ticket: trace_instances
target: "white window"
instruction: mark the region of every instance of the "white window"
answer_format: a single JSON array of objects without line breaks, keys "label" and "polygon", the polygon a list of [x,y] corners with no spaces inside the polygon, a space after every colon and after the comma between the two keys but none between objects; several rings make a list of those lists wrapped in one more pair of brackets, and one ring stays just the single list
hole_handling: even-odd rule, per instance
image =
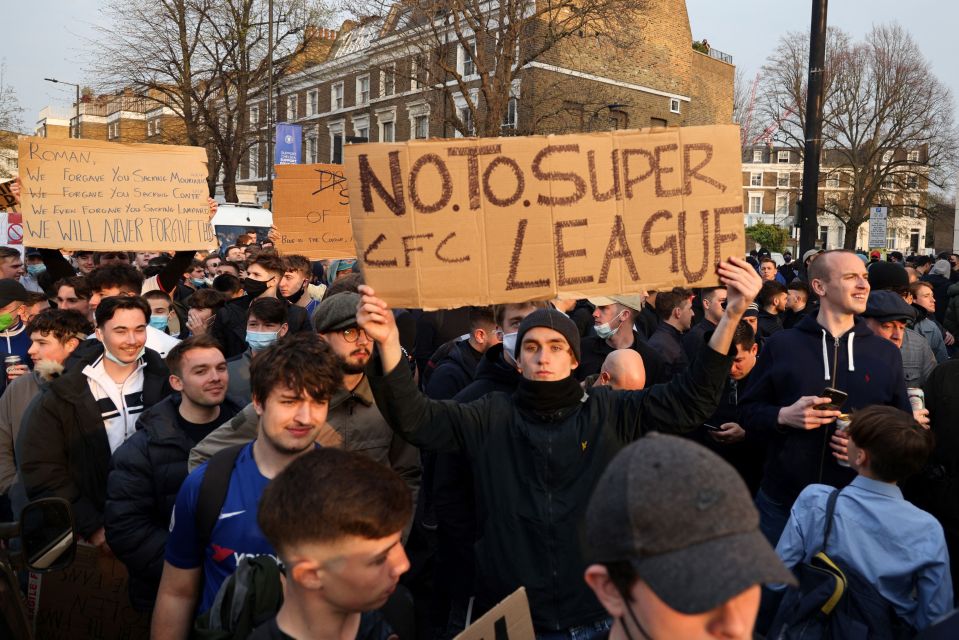
[{"label": "white window", "polygon": [[894,155],[893,151],[885,151],[882,156],[882,162],[884,163],[888,163],[892,161]]},{"label": "white window", "polygon": [[517,128],[517,119],[518,103],[517,98],[513,97],[509,99],[502,126],[502,130],[513,131]]},{"label": "white window", "polygon": [[394,142],[395,138],[395,123],[392,121],[389,121],[380,123],[380,142]]},{"label": "white window", "polygon": [[790,174],[787,172],[777,172],[777,187],[790,187]]},{"label": "white window", "polygon": [[358,138],[363,138],[369,141],[369,136],[370,116],[366,114],[362,114],[360,115],[354,115],[352,119],[353,131],[353,135]]},{"label": "white window", "polygon": [[252,106],[249,110],[249,123],[254,126],[256,126],[259,124],[260,116],[260,110],[259,106]]},{"label": "white window", "polygon": [[418,56],[411,57],[410,78],[411,78],[410,85],[410,90],[418,90],[423,83],[422,78],[425,70],[425,66],[422,58]]},{"label": "white window", "polygon": [[758,214],[762,213],[762,204],[763,198],[762,194],[756,193],[749,193],[749,209],[748,213],[754,214]]},{"label": "white window", "polygon": [[912,150],[908,152],[908,162],[920,162],[920,154],[919,150]]},{"label": "white window", "polygon": [[839,175],[836,173],[831,173],[827,175],[826,182],[826,187],[835,189],[839,188],[840,184]]},{"label": "white window", "polygon": [[760,172],[754,172],[750,174],[750,186],[762,186],[763,182],[762,178],[763,174]]},{"label": "white window", "polygon": [[108,139],[114,139],[119,137],[119,122],[115,122],[108,125]]},{"label": "white window", "polygon": [[291,121],[297,119],[297,98],[295,95],[287,97],[286,103],[287,111],[287,119]]},{"label": "white window", "polygon": [[153,136],[154,134],[154,123],[152,120],[147,122],[147,135],[149,136]]},{"label": "white window", "polygon": [[356,80],[356,105],[364,105],[368,103],[370,98],[370,80],[369,75],[358,76]]},{"label": "white window", "polygon": [[427,139],[429,136],[429,115],[419,115],[414,117],[414,139]]},{"label": "white window", "polygon": [[777,152],[777,163],[786,164],[790,163],[790,151],[786,150],[781,150]]},{"label": "white window", "polygon": [[829,245],[828,241],[829,227],[825,225],[820,225],[819,230],[819,238],[822,244],[822,249],[828,249]]},{"label": "white window", "polygon": [[680,113],[680,100],[675,98],[670,98],[670,111],[673,113]]},{"label": "white window", "polygon": [[154,122],[154,132],[157,136],[161,133],[161,124],[162,120],[161,118],[157,118]]},{"label": "white window", "polygon": [[395,65],[390,65],[380,71],[380,90],[381,97],[391,96],[395,94],[396,77],[395,70]]},{"label": "white window", "polygon": [[319,91],[315,89],[308,92],[307,97],[307,115],[311,116],[316,115],[319,111]]},{"label": "white window", "polygon": [[309,164],[318,163],[318,151],[317,138],[314,136],[308,136],[305,141],[305,150],[306,162]]},{"label": "white window", "polygon": [[343,82],[338,82],[331,85],[331,110],[338,110],[343,108],[344,104],[344,86]]},{"label": "white window", "polygon": [[897,232],[896,228],[890,226],[887,230],[887,238],[886,249],[892,250],[897,248],[896,247]]},{"label": "white window", "polygon": [[752,160],[755,163],[761,163],[763,160],[763,151],[760,149],[753,149]]},{"label": "white window", "polygon": [[[467,136],[471,136],[475,135],[475,126],[472,112],[468,106],[464,106],[459,109],[459,116],[463,123]],[[457,133],[458,138],[462,136],[459,131]]]},{"label": "white window", "polygon": [[252,144],[248,151],[249,165],[249,178],[256,178],[260,176],[259,157],[259,144]]},{"label": "white window", "polygon": [[472,39],[465,48],[461,43],[457,48],[457,73],[464,78],[473,77],[476,73],[476,66],[475,62],[476,52],[476,42]]},{"label": "white window", "polygon": [[785,194],[777,194],[776,199],[776,215],[784,216],[788,214],[788,196]]}]

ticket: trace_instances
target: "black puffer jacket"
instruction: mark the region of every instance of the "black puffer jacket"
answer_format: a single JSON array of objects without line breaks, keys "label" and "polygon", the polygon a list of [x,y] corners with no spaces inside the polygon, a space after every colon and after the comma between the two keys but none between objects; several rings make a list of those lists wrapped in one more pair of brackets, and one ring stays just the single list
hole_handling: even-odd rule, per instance
[{"label": "black puffer jacket", "polygon": [[[181,400],[180,394],[173,394],[142,414],[137,423],[137,431],[117,449],[111,460],[104,516],[107,541],[113,552],[128,567],[131,604],[138,610],[147,611],[153,607],[163,567],[165,546],[169,532],[170,518],[180,486],[188,475],[187,462],[190,450],[196,444],[179,428],[177,415]],[[227,422],[244,407],[228,397],[221,406],[220,421]]]},{"label": "black puffer jacket", "polygon": [[[86,539],[102,527],[108,470],[111,454],[109,442],[100,411],[89,388],[83,369],[98,359],[103,352],[103,347],[90,346],[85,357],[70,365],[67,373],[50,383],[48,390],[36,400],[29,417],[21,427],[16,448],[22,482],[30,499],[53,496],[70,500],[79,533]],[[159,354],[146,348],[143,391],[143,407],[149,408],[171,393],[168,370]]]},{"label": "black puffer jacket", "polygon": [[[246,295],[229,302],[217,311],[211,330],[212,335],[221,344],[224,355],[228,359],[241,354],[249,348],[246,342],[246,326],[249,307],[254,299],[251,295]],[[312,332],[312,326],[305,308],[296,305],[288,304],[288,333],[307,332]]]},{"label": "black puffer jacket", "polygon": [[586,563],[578,537],[592,489],[610,461],[624,446],[652,430],[682,433],[699,425],[717,408],[732,359],[705,346],[693,365],[669,383],[638,391],[612,391],[605,387],[591,390],[585,400],[544,417],[518,408],[515,396],[495,392],[468,404],[430,400],[418,392],[407,368],[400,365],[384,376],[377,356],[370,364],[370,382],[378,407],[391,426],[412,444],[428,450],[466,453],[473,471],[479,512],[483,513],[481,538],[476,546],[479,608],[490,606],[524,585],[528,593],[534,625],[541,630],[558,630],[599,620],[607,615],[582,578]]}]

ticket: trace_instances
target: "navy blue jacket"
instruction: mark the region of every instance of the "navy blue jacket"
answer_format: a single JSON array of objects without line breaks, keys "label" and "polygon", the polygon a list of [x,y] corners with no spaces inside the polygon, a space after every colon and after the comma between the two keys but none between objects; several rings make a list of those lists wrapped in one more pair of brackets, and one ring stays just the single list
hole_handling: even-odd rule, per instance
[{"label": "navy blue jacket", "polygon": [[853,329],[835,339],[819,324],[815,315],[808,315],[793,328],[777,332],[766,340],[741,402],[741,420],[746,430],[768,439],[769,445],[761,490],[775,501],[790,505],[808,484],[819,483],[843,487],[857,475],[853,470],[838,465],[831,453],[829,438],[835,428],[830,425],[810,431],[777,425],[780,408],[791,405],[802,396],[819,396],[826,387],[838,388],[849,395],[841,410],[848,412],[874,404],[888,405],[911,411],[906,391],[900,352],[892,343],[876,335],[858,317]]}]

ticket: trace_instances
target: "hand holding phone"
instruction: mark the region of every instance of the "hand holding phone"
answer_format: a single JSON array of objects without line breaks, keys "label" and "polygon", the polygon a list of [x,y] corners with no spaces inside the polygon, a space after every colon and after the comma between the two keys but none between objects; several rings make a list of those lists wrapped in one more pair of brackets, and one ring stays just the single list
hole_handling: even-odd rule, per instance
[{"label": "hand holding phone", "polygon": [[839,411],[847,399],[848,398],[848,394],[840,390],[830,387],[826,387],[820,395],[820,397],[825,397],[830,399],[830,402],[817,405],[813,409],[820,410],[834,410]]}]

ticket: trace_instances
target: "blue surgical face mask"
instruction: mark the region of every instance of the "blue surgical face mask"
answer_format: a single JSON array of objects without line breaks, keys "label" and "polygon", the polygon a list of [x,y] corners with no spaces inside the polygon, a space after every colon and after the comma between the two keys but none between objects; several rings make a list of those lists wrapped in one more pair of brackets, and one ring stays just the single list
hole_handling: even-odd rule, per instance
[{"label": "blue surgical face mask", "polygon": [[502,341],[505,353],[509,354],[510,357],[515,359],[515,349],[517,341],[518,332],[515,332],[507,334],[503,334]]},{"label": "blue surgical face mask", "polygon": [[34,264],[26,265],[26,270],[31,276],[36,277],[40,275],[46,271],[46,266],[42,263],[38,264]]},{"label": "blue surgical face mask", "polygon": [[[106,348],[106,345],[104,345],[104,357],[109,360],[121,366],[126,366],[131,363],[125,363],[119,359]],[[137,355],[136,360],[138,360],[144,356],[145,352],[145,345]]]},{"label": "blue surgical face mask", "polygon": [[149,326],[150,326],[162,331],[166,330],[169,320],[169,315],[150,315]]},{"label": "blue surgical face mask", "polygon": [[206,279],[204,278],[192,278],[192,284],[196,287],[201,287],[205,285],[206,283]]},{"label": "blue surgical face mask", "polygon": [[277,342],[279,331],[265,332],[252,331],[248,330],[246,334],[246,342],[254,352],[268,348]]}]

